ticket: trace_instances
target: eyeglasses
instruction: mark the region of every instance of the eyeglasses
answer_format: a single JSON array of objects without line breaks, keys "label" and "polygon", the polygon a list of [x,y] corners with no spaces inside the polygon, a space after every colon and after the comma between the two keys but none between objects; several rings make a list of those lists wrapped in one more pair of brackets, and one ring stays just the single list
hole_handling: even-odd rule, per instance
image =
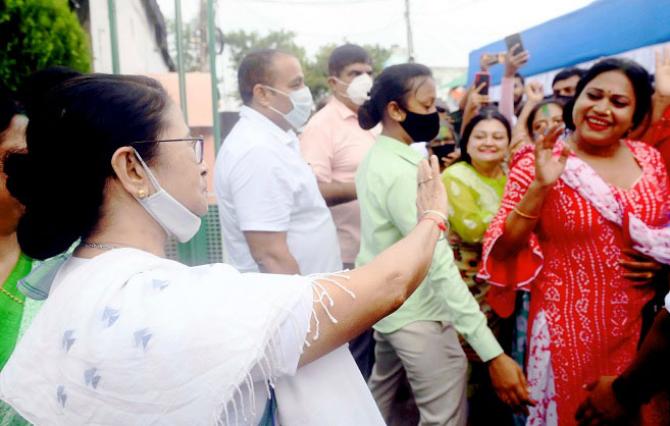
[{"label": "eyeglasses", "polygon": [[195,157],[195,161],[199,164],[203,163],[204,157],[204,139],[201,135],[197,137],[183,138],[174,139],[154,140],[135,141],[131,143],[131,145],[142,144],[154,143],[175,142],[193,142],[193,148]]}]

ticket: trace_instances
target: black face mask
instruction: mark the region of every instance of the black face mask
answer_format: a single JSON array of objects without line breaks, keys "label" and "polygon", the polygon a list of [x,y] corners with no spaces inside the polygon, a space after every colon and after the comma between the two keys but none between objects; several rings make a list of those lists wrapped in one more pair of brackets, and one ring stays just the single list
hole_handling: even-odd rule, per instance
[{"label": "black face mask", "polygon": [[412,139],[415,142],[428,142],[434,139],[438,135],[440,128],[440,120],[438,112],[426,114],[420,114],[407,110],[406,111],[406,117],[404,121],[399,123],[402,127]]},{"label": "black face mask", "polygon": [[454,152],[456,148],[456,144],[454,143],[445,143],[447,144],[436,146],[432,146],[431,149],[434,155],[436,155],[439,159],[447,157],[450,154]]}]

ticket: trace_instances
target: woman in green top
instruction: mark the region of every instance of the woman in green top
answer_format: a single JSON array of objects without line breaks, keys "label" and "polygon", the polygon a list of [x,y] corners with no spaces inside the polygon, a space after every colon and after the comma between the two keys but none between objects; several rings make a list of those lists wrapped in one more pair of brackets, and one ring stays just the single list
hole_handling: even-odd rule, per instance
[{"label": "woman in green top", "polygon": [[[489,284],[476,277],[481,260],[483,236],[500,205],[506,181],[506,174],[503,166],[511,137],[511,130],[508,120],[494,108],[483,108],[465,127],[461,141],[461,160],[445,170],[442,177],[449,198],[449,215],[450,231],[449,238],[454,254],[455,261],[463,278],[488,320],[488,324],[500,342],[509,341],[511,336],[505,336],[501,319],[495,315],[485,299]],[[485,369],[476,353],[463,341],[462,343],[471,364],[471,373],[469,383],[469,399],[471,415],[469,421],[470,425],[499,424],[513,424],[511,414],[508,409],[495,401]]]},{"label": "woman in green top", "polygon": [[[530,402],[523,373],[517,364],[505,354],[486,324],[486,318],[461,278],[446,240],[442,239],[437,244],[428,276],[413,295],[395,312],[374,324],[375,362],[369,385],[382,414],[388,423],[391,419],[395,394],[403,375],[407,376],[423,425],[465,425],[467,414],[465,393],[467,361],[458,341],[458,333],[462,334],[482,359],[487,363],[491,378],[504,402],[519,408]],[[394,244],[410,231],[417,218],[426,212],[417,211],[415,202],[417,185],[416,174],[418,165],[424,158],[409,146],[413,142],[433,140],[439,130],[439,117],[435,106],[436,86],[429,68],[419,64],[401,64],[386,68],[375,81],[368,100],[359,108],[359,124],[366,130],[382,122],[382,133],[359,167],[356,178],[356,187],[361,210],[361,247],[355,265],[365,265],[381,252]]]},{"label": "woman in green top", "polygon": [[[14,151],[25,149],[25,130],[27,123],[27,118],[19,113],[17,106],[8,95],[0,92],[0,213],[0,271],[0,371],[13,351],[18,339],[23,333],[36,311],[39,303],[26,298],[17,288],[18,281],[29,273],[32,267],[32,260],[22,254],[17,240],[16,229],[23,209],[20,203],[9,194],[6,185],[6,176],[4,172],[3,161],[7,154]],[[24,424],[21,420],[15,417],[12,410],[7,409],[4,404],[0,402],[0,425],[10,424],[15,425]]]}]

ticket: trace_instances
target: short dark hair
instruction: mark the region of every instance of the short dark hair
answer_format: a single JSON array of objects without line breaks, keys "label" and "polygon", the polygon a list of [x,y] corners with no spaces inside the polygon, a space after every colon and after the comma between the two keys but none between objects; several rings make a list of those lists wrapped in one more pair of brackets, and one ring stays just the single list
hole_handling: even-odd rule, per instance
[{"label": "short dark hair", "polygon": [[258,84],[271,85],[274,81],[272,69],[275,57],[285,53],[276,49],[259,49],[248,53],[241,61],[238,71],[238,86],[240,97],[245,105],[249,105],[252,100],[254,87]]},{"label": "short dark hair", "polygon": [[467,124],[460,139],[460,144],[461,156],[459,161],[464,161],[469,164],[473,161],[467,151],[469,140],[474,129],[479,122],[486,120],[496,120],[502,123],[505,128],[508,138],[508,143],[510,143],[512,133],[509,121],[500,113],[496,107],[489,106],[481,109]]},{"label": "short dark hair", "polygon": [[651,108],[651,97],[653,92],[648,73],[644,67],[632,60],[621,58],[607,58],[598,62],[589,69],[581,79],[576,88],[575,96],[566,105],[563,112],[563,118],[567,128],[571,130],[576,129],[572,117],[575,103],[589,82],[596,78],[600,74],[611,71],[620,71],[627,77],[633,87],[636,101],[635,106],[632,129],[636,128],[640,125]]},{"label": "short dark hair", "polygon": [[348,66],[352,64],[359,63],[371,64],[372,62],[371,58],[367,51],[358,45],[352,44],[345,44],[334,49],[329,57],[328,70],[330,76],[337,76]]},{"label": "short dark hair", "polygon": [[526,128],[529,136],[533,139],[533,135],[532,124],[537,113],[541,108],[547,105],[554,104],[558,106],[563,110],[565,106],[566,102],[565,98],[561,97],[550,97],[543,100],[534,106],[531,110],[528,116],[526,123]]},{"label": "short dark hair", "polygon": [[[58,84],[39,99],[40,104],[27,106],[31,112],[26,133],[28,153],[11,153],[5,163],[8,190],[26,209],[18,224],[17,235],[22,251],[32,258],[43,260],[67,250],[74,241],[86,238],[99,223],[106,184],[114,175],[111,163],[112,154],[121,146],[129,146],[135,141],[157,139],[166,126],[164,113],[170,103],[167,93],[157,81],[141,76],[95,74],[79,76]],[[134,146],[143,159],[151,164],[157,143],[145,143]],[[73,185],[67,189],[62,185]]]},{"label": "short dark hair", "polygon": [[412,88],[413,79],[420,77],[432,77],[432,73],[430,69],[424,65],[415,63],[406,63],[391,66],[386,68],[382,72],[375,80],[372,88],[370,91],[370,98],[359,108],[358,115],[359,125],[364,129],[370,129],[376,126],[384,118],[384,111],[388,104],[393,101],[397,102],[401,107],[405,108],[408,94]]},{"label": "short dark hair", "polygon": [[586,71],[582,69],[575,67],[569,67],[571,68],[566,68],[557,73],[553,79],[552,84],[552,88],[557,82],[561,81],[566,80],[572,77],[577,76],[581,79],[585,75]]}]

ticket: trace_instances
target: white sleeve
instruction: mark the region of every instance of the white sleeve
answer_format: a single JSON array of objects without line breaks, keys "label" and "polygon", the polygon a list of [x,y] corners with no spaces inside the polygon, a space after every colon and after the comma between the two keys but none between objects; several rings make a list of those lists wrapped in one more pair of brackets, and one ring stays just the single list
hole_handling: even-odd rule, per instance
[{"label": "white sleeve", "polygon": [[669,292],[665,299],[665,307],[668,312],[670,312],[670,292]]}]

